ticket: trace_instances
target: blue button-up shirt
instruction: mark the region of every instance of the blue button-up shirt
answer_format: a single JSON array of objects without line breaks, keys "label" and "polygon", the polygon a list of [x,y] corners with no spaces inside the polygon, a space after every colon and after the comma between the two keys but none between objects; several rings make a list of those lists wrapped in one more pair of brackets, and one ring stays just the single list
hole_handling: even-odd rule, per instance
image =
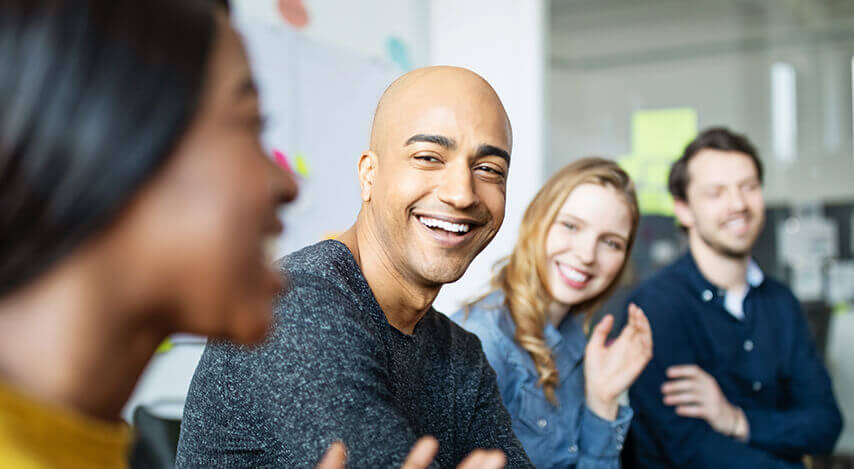
[{"label": "blue button-up shirt", "polygon": [[559,377],[559,384],[555,391],[560,406],[553,406],[546,398],[542,388],[537,385],[538,375],[533,361],[527,352],[514,341],[515,325],[505,305],[503,293],[497,290],[470,308],[468,316],[462,310],[452,315],[452,319],[479,337],[488,361],[495,370],[502,399],[511,416],[513,429],[533,463],[539,468],[619,468],[619,456],[632,414],[631,409],[621,406],[616,420],[611,422],[597,416],[585,405],[583,365],[583,356],[586,340],[580,319],[568,315],[557,329],[549,322],[544,331],[545,343],[551,348]]},{"label": "blue button-up shirt", "polygon": [[[632,430],[635,446],[635,455],[640,467],[741,468],[779,468],[802,467],[801,460],[804,454],[831,452],[839,435],[842,422],[829,377],[812,341],[799,302],[785,285],[769,277],[759,278],[754,274],[746,280],[750,286],[744,298],[741,319],[727,310],[727,292],[719,289],[703,277],[689,252],[674,264],[661,270],[638,287],[628,298],[644,310],[651,324],[654,347],[652,360],[630,390],[630,401],[636,415]],[[728,401],[744,410],[749,426],[749,440],[744,443],[715,431],[704,420],[677,416],[674,407],[663,405],[661,386],[666,381],[665,372],[668,366],[694,363],[714,377]]]}]

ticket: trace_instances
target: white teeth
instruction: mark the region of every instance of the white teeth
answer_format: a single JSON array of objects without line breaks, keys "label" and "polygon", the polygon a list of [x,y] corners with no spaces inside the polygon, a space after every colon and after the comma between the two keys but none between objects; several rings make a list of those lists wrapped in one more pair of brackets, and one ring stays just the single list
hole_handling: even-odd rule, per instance
[{"label": "white teeth", "polygon": [[432,228],[439,228],[446,231],[457,233],[467,233],[470,229],[470,224],[457,224],[433,218],[423,217],[419,217],[419,221],[426,226]]},{"label": "white teeth", "polygon": [[569,267],[567,267],[561,264],[557,264],[563,274],[571,280],[578,282],[584,282],[588,280],[589,276]]},{"label": "white teeth", "polygon": [[741,228],[746,225],[746,220],[743,218],[736,218],[726,223],[725,225],[730,228],[734,228],[737,229]]}]

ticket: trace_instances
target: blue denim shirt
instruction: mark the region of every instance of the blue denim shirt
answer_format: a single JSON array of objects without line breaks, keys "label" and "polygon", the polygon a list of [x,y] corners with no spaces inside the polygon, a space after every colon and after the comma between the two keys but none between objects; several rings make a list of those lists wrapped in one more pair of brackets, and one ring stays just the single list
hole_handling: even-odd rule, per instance
[{"label": "blue denim shirt", "polygon": [[552,350],[559,377],[559,384],[555,391],[560,405],[555,407],[547,400],[542,388],[537,386],[538,374],[529,353],[514,341],[515,325],[504,303],[503,292],[496,291],[471,307],[467,317],[463,309],[450,318],[479,337],[488,361],[495,370],[502,399],[511,416],[513,429],[533,463],[539,468],[619,468],[619,455],[632,415],[632,410],[621,405],[616,421],[610,422],[595,415],[585,404],[583,365],[583,356],[586,340],[580,318],[569,316],[556,328],[549,322],[544,332],[546,342]]}]

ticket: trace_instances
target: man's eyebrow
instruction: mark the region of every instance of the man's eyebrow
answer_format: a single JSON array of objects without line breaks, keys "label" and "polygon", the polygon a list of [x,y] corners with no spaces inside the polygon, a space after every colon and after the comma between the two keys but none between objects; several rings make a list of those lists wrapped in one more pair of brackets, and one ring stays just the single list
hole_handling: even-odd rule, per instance
[{"label": "man's eyebrow", "polygon": [[481,144],[477,149],[475,156],[477,158],[485,156],[497,156],[503,158],[509,165],[510,161],[510,154],[505,150],[501,148],[491,145],[485,144]]},{"label": "man's eyebrow", "polygon": [[406,141],[405,146],[407,146],[417,142],[424,142],[436,144],[451,150],[456,149],[457,143],[452,139],[441,135],[423,134],[415,134]]}]

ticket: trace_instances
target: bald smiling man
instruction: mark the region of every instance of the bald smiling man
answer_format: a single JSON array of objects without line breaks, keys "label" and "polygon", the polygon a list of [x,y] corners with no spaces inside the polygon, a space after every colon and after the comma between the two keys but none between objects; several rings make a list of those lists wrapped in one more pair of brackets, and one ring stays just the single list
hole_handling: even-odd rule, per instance
[{"label": "bald smiling man", "polygon": [[374,119],[370,147],[358,159],[362,206],[355,223],[342,237],[310,246],[283,258],[283,272],[290,277],[290,289],[275,299],[276,325],[266,345],[251,350],[220,342],[208,345],[193,380],[184,413],[178,461],[180,467],[312,467],[331,443],[339,440],[347,446],[352,467],[376,468],[400,467],[417,438],[432,434],[440,445],[432,467],[453,468],[477,448],[497,448],[505,453],[508,468],[531,467],[502,404],[494,375],[477,339],[431,307],[442,285],[460,279],[474,257],[493,239],[503,221],[512,139],[509,120],[497,94],[483,78],[463,68],[431,67],[410,72],[393,83],[380,99]]}]

